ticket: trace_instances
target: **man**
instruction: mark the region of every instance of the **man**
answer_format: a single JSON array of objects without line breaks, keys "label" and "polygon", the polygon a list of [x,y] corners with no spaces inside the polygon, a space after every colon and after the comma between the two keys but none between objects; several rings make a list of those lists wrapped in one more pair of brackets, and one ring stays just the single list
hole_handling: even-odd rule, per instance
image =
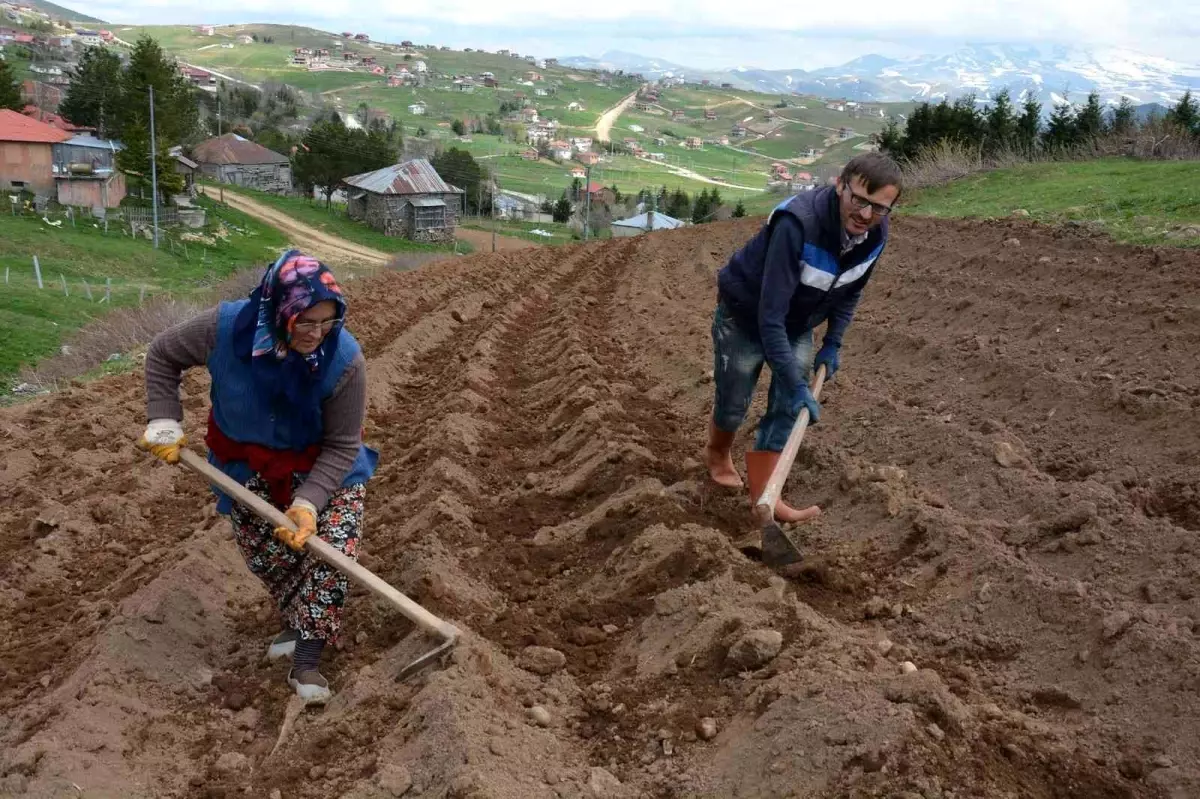
[{"label": "man", "polygon": [[[756,236],[733,255],[718,276],[718,301],[713,320],[715,402],[705,460],[714,483],[736,489],[743,485],[730,456],[734,437],[748,410],[764,361],[772,368],[767,409],[759,424],[754,456],[767,476],[773,469],[802,408],[807,408],[813,425],[819,420],[820,408],[809,387],[810,361],[813,369],[825,364],[827,380],[839,370],[841,342],[888,237],[887,218],[900,194],[902,178],[898,164],[880,153],[865,153],[850,160],[834,185],[796,195],[777,206]],[[775,518],[783,522],[805,521],[819,514],[819,508],[793,509],[781,500],[775,505]],[[813,330],[827,321],[822,345],[813,362]],[[751,502],[761,496],[767,477],[751,476]]]}]

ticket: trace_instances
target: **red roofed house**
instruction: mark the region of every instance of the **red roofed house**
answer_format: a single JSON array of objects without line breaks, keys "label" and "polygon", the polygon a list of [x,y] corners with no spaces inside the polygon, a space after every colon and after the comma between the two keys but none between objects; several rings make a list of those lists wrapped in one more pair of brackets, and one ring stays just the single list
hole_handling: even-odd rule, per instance
[{"label": "red roofed house", "polygon": [[0,187],[17,190],[27,190],[43,196],[51,196],[56,194],[53,166],[54,162],[53,145],[73,138],[71,134],[8,109],[2,109],[0,113]]},{"label": "red roofed house", "polygon": [[265,191],[288,191],[292,186],[289,158],[233,133],[229,133],[216,138],[209,139],[196,146],[192,154],[192,159],[199,164],[201,174],[225,183],[250,187]]},{"label": "red roofed house", "polygon": [[95,128],[75,125],[62,117],[33,105],[26,105],[21,113],[25,116],[71,134],[95,132]]},{"label": "red roofed house", "polygon": [[424,242],[453,242],[457,219],[462,210],[464,191],[444,181],[427,159],[414,158],[376,171],[348,177],[342,181],[348,196],[347,213],[353,219],[364,220],[372,227],[386,234]]},{"label": "red roofed house", "polygon": [[594,182],[588,184],[587,190],[593,204],[599,202],[607,205],[615,202],[615,194],[611,189]]}]

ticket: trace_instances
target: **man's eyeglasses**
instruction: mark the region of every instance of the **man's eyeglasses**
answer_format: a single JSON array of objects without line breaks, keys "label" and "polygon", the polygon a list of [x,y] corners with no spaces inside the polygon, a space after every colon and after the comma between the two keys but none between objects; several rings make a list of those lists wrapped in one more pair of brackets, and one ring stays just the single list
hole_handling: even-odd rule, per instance
[{"label": "man's eyeglasses", "polygon": [[891,213],[893,207],[873,202],[868,198],[858,194],[848,185],[844,187],[850,196],[850,201],[852,206],[856,211],[860,211],[870,207],[874,216],[884,217]]},{"label": "man's eyeglasses", "polygon": [[321,322],[313,321],[296,322],[293,326],[293,330],[294,334],[305,335],[319,331],[323,334],[327,334],[333,329],[341,324],[342,319],[330,319]]}]

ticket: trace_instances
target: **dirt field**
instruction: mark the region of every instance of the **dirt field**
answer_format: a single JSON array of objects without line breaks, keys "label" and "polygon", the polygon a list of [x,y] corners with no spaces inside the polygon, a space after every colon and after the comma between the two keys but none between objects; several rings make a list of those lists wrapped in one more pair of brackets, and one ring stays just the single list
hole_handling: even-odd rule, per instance
[{"label": "dirt field", "polygon": [[[712,392],[709,328],[716,270],[757,223],[717,224],[643,237],[467,257],[355,284],[351,324],[370,356],[370,440],[383,454],[369,489],[363,563],[469,633],[447,665],[402,685],[392,675],[428,644],[365,594],[352,596],[344,640],[326,663],[336,701],[301,718],[286,746],[270,758],[286,705],[285,666],[261,662],[276,620],[197,478],[142,456],[131,444],[143,425],[141,375],[117,376],[0,413],[0,644],[0,794],[27,797],[670,797],[985,797],[1032,798],[1200,797],[1200,254],[1118,247],[1076,232],[903,219],[844,348],[843,370],[825,394],[822,421],[807,437],[785,495],[825,507],[818,523],[794,531],[810,557],[802,577],[784,581],[734,546],[750,530],[747,497],[706,489],[697,466]],[[187,378],[187,428],[201,439],[207,378]]]}]

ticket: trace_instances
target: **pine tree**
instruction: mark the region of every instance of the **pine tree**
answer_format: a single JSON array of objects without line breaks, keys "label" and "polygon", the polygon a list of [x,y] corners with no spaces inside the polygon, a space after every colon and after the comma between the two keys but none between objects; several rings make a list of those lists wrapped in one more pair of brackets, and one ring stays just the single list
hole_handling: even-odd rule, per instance
[{"label": "pine tree", "polygon": [[24,106],[21,96],[20,88],[10,64],[5,60],[0,60],[0,108],[21,111]]},{"label": "pine tree", "polygon": [[700,192],[695,201],[692,212],[692,220],[693,224],[700,224],[709,220],[707,218],[710,212],[710,195],[706,188]]},{"label": "pine tree", "polygon": [[1093,90],[1088,96],[1086,104],[1078,113],[1075,118],[1075,130],[1076,140],[1084,143],[1092,141],[1103,132],[1103,110],[1100,104],[1099,94]]},{"label": "pine tree", "polygon": [[147,124],[149,112],[149,86],[154,88],[155,133],[157,141],[165,141],[168,146],[192,141],[199,131],[199,113],[195,88],[179,72],[175,60],[168,57],[154,39],[144,35],[136,41],[122,78],[122,92],[118,117],[119,129],[123,143],[132,124]]},{"label": "pine tree", "polygon": [[1046,129],[1042,135],[1042,142],[1045,147],[1052,150],[1057,150],[1070,147],[1077,142],[1076,114],[1072,105],[1065,100],[1056,106],[1050,118]]},{"label": "pine tree", "polygon": [[992,105],[988,109],[986,113],[986,123],[987,135],[986,150],[990,153],[995,153],[1003,151],[1013,146],[1016,140],[1017,126],[1017,118],[1014,111],[1009,90],[1005,88],[997,94]]},{"label": "pine tree", "polygon": [[905,136],[901,131],[895,117],[890,117],[879,137],[880,150],[894,157],[900,157],[904,155],[905,141]]},{"label": "pine tree", "polygon": [[72,72],[71,81],[57,112],[67,120],[77,125],[97,128],[99,137],[108,138],[123,129],[123,121],[120,117],[122,90],[122,68],[120,58],[117,54],[101,47],[89,47],[82,55],[78,65]]},{"label": "pine tree", "polygon": [[1200,106],[1192,96],[1189,88],[1184,94],[1176,105],[1167,112],[1166,120],[1179,126],[1185,130],[1194,134],[1200,136]]},{"label": "pine tree", "polygon": [[1113,113],[1109,129],[1114,133],[1120,135],[1128,135],[1136,129],[1136,108],[1130,98],[1125,95]]},{"label": "pine tree", "polygon": [[1016,121],[1016,143],[1018,148],[1027,155],[1032,155],[1035,150],[1040,139],[1041,129],[1041,117],[1042,105],[1033,93],[1029,91],[1022,105],[1022,112]]},{"label": "pine tree", "polygon": [[739,199],[732,213],[733,218],[742,218],[746,216],[747,212],[745,207],[743,201]]}]

